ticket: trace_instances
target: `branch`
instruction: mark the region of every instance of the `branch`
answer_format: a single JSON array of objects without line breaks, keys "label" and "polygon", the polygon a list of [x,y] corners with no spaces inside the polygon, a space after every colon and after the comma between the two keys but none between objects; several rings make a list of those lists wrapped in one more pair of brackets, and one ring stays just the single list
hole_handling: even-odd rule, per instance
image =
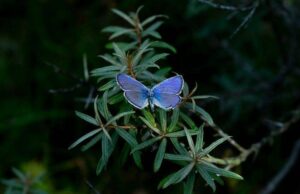
[{"label": "branch", "polygon": [[253,9],[253,5],[249,6],[243,6],[245,7],[239,6],[239,7],[227,5],[215,3],[211,1],[207,0],[197,0],[200,2],[210,6],[214,8],[219,9],[231,11],[247,11],[251,9]]},{"label": "branch", "polygon": [[[236,142],[232,138],[228,140],[229,142],[230,143],[240,151],[240,154],[237,156],[229,158],[221,159],[211,157],[206,160],[222,165],[227,166],[228,169],[230,169],[241,164],[243,162],[247,160],[247,159],[250,155],[258,153],[262,147],[268,143],[276,137],[285,132],[291,127],[291,125],[299,121],[300,119],[300,108],[298,108],[294,113],[291,119],[284,123],[282,125],[278,130],[271,132],[271,134],[261,139],[261,141],[254,143],[247,149],[246,149],[241,146]],[[224,133],[222,129],[216,126],[212,126],[218,133],[220,135],[223,137],[228,136],[226,133]]]},{"label": "branch", "polygon": [[261,194],[271,194],[276,188],[295,164],[295,163],[299,156],[300,148],[300,140],[298,140],[295,144],[290,156],[288,160],[281,170],[277,173],[277,174],[268,184],[260,193]]}]

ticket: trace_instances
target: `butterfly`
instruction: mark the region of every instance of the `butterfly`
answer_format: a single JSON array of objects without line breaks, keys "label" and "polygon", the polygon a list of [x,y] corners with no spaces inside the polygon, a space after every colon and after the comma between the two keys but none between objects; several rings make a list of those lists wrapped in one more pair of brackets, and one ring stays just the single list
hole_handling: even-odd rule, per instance
[{"label": "butterfly", "polygon": [[124,96],[130,104],[139,109],[143,109],[149,105],[152,111],[154,110],[154,105],[163,109],[166,110],[174,109],[181,101],[181,97],[179,96],[182,91],[184,84],[183,76],[179,75],[167,79],[161,82],[150,89],[135,79],[123,73],[121,73],[116,75],[116,80],[119,86],[124,92]]}]

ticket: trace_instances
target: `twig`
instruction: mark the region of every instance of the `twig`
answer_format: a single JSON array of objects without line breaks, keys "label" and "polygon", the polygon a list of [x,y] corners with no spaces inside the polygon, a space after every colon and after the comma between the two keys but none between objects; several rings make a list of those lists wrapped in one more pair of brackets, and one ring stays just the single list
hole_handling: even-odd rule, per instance
[{"label": "twig", "polygon": [[92,189],[92,192],[93,190],[95,194],[100,194],[100,192],[96,190],[94,186],[87,180],[85,181],[88,186]]},{"label": "twig", "polygon": [[[238,150],[243,153],[244,152],[246,152],[246,149],[235,141],[233,138],[229,138],[227,141]],[[228,137],[229,135],[224,132],[219,126],[215,125],[212,125],[214,126],[210,126],[222,137]]]},{"label": "twig", "polygon": [[241,7],[243,6],[238,7],[234,6],[226,5],[215,3],[211,1],[207,0],[197,0],[200,2],[208,5],[214,8],[226,10],[231,11],[247,11],[254,8],[252,7],[254,6],[247,6]]},{"label": "twig", "polygon": [[[259,152],[261,148],[272,140],[277,136],[283,133],[289,129],[291,125],[299,121],[300,119],[300,108],[293,112],[294,113],[291,119],[284,123],[283,123],[282,127],[277,130],[272,132],[270,135],[263,138],[258,142],[253,144],[247,149],[244,148],[234,141],[232,138],[228,140],[229,142],[230,143],[240,151],[240,154],[237,156],[229,158],[221,159],[211,157],[206,160],[208,160],[217,164],[223,165],[230,169],[241,164],[243,162],[251,155]],[[220,135],[223,137],[229,136],[227,134],[223,132],[223,130],[216,126],[212,126],[218,133]]]},{"label": "twig", "polygon": [[246,25],[250,20],[254,14],[259,4],[257,0],[252,9],[247,16],[243,19],[242,23],[238,26],[232,34],[231,33],[230,39],[234,37],[242,28],[246,26]]},{"label": "twig", "polygon": [[283,179],[292,168],[295,164],[296,161],[299,156],[300,148],[300,140],[298,140],[295,144],[290,156],[288,160],[281,170],[280,170],[274,178],[269,182],[265,188],[264,187],[260,193],[261,194],[269,194],[273,193],[273,192]]}]

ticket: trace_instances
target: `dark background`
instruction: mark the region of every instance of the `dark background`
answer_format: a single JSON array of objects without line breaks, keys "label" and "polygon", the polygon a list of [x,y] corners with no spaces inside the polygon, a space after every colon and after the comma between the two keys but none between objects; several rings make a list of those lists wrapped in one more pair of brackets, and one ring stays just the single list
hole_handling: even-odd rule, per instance
[{"label": "dark background", "polygon": [[[149,194],[154,193],[181,193],[180,186],[175,186],[164,191],[157,191],[156,186],[159,180],[167,174],[172,167],[164,166],[161,173],[155,174],[151,172],[151,165],[145,156],[145,171],[138,170],[129,160],[121,170],[113,159],[106,172],[99,176],[94,176],[100,148],[83,153],[78,150],[67,151],[68,145],[92,127],[75,117],[74,110],[89,112],[78,99],[88,96],[89,87],[81,87],[71,92],[50,94],[49,89],[67,88],[77,84],[76,79],[70,78],[69,73],[83,78],[82,55],[86,53],[90,69],[106,64],[96,56],[106,52],[107,35],[100,32],[102,28],[109,25],[124,24],[120,18],[112,14],[111,8],[117,8],[126,12],[136,10],[141,4],[145,5],[141,13],[142,18],[155,14],[164,14],[170,16],[160,30],[164,40],[177,48],[177,53],[169,56],[165,63],[173,67],[174,71],[180,73],[191,86],[198,82],[198,94],[218,95],[221,100],[201,102],[202,106],[211,114],[217,124],[244,146],[248,147],[270,133],[272,129],[266,120],[285,122],[299,106],[300,71],[299,62],[300,9],[299,1],[287,0],[262,1],[247,25],[231,38],[229,37],[241,23],[249,12],[238,12],[234,14],[230,11],[215,9],[193,0],[153,0],[149,1],[127,0],[123,1],[105,0],[90,1],[70,0],[1,0],[0,5],[0,135],[0,179],[13,178],[12,167],[34,174],[45,171],[42,187],[50,193],[66,194],[71,193],[91,193],[85,181],[90,181],[96,189],[106,194],[115,193]],[[299,138],[299,122],[294,124],[283,134],[275,138],[271,145],[264,146],[255,158],[251,157],[239,167],[234,169],[246,179],[239,182],[226,179],[225,186],[219,186],[216,193],[236,193],[247,194],[258,193],[273,178],[286,162],[291,153],[295,143]],[[274,193],[299,194],[299,165],[299,158],[292,170],[287,174]],[[210,189],[199,179],[194,193],[211,193]],[[251,1],[242,1],[238,4],[234,1],[218,1],[227,4],[238,5],[251,4]],[[54,68],[46,64],[53,64],[68,73],[55,73]],[[224,153],[231,154],[229,145],[224,147]],[[1,185],[0,190],[1,194],[5,187]]]}]

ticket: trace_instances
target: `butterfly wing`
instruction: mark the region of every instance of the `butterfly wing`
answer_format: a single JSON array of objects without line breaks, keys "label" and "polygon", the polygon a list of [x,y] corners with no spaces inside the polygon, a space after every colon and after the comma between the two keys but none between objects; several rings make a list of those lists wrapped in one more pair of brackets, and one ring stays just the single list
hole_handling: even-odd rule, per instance
[{"label": "butterfly wing", "polygon": [[156,93],[153,97],[152,103],[161,108],[165,110],[167,110],[174,109],[181,101],[181,97],[179,95],[173,94],[160,93]]},{"label": "butterfly wing", "polygon": [[184,82],[182,76],[178,75],[167,79],[156,85],[151,89],[152,95],[152,102],[157,106],[166,110],[173,109],[180,103],[181,99],[179,95],[181,92],[183,88]]},{"label": "butterfly wing", "polygon": [[140,82],[125,74],[118,74],[116,77],[117,82],[120,87],[124,92],[124,96],[130,104],[139,109],[142,109],[149,105],[148,99],[149,95],[149,89],[141,83]]}]

